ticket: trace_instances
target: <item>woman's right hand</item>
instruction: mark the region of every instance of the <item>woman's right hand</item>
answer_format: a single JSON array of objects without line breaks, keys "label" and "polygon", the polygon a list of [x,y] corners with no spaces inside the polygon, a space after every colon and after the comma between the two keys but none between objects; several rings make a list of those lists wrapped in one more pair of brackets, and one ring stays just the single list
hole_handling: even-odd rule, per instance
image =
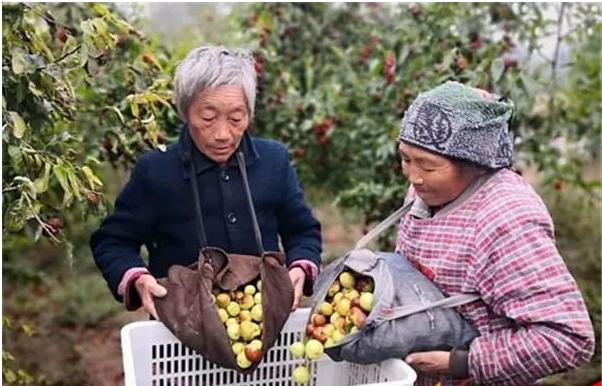
[{"label": "woman's right hand", "polygon": [[136,280],[135,285],[141,300],[143,309],[157,320],[159,320],[156,311],[154,304],[153,297],[164,297],[167,293],[166,288],[158,284],[156,280],[152,275],[148,274],[143,274]]}]

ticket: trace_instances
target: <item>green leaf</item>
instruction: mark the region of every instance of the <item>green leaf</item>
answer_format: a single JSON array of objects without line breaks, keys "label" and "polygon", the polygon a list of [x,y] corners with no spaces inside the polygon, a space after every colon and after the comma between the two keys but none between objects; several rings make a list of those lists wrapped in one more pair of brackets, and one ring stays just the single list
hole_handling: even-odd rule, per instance
[{"label": "green leaf", "polygon": [[35,189],[38,194],[43,193],[48,189],[49,177],[49,173],[51,169],[51,164],[47,163],[46,162],[45,167],[44,175],[34,181],[34,185]]},{"label": "green leaf", "polygon": [[24,134],[27,129],[27,125],[26,123],[19,113],[10,110],[9,114],[13,123],[13,135],[18,139],[22,138]]},{"label": "green leaf", "polygon": [[79,180],[73,169],[69,168],[71,169],[67,169],[67,177],[71,187],[73,193],[77,199],[81,199],[81,197],[79,189]]},{"label": "green leaf", "polygon": [[63,206],[69,206],[73,198],[73,194],[71,191],[70,185],[68,180],[67,173],[66,169],[60,164],[58,164],[53,167],[53,173],[57,179],[64,192],[63,202]]},{"label": "green leaf", "polygon": [[497,58],[492,62],[491,67],[491,73],[493,82],[496,83],[499,81],[504,72],[505,68],[504,62],[502,58]]},{"label": "green leaf", "polygon": [[84,165],[81,169],[86,176],[88,180],[90,186],[93,191],[95,187],[96,186],[103,186],[102,182],[93,172],[90,167]]}]

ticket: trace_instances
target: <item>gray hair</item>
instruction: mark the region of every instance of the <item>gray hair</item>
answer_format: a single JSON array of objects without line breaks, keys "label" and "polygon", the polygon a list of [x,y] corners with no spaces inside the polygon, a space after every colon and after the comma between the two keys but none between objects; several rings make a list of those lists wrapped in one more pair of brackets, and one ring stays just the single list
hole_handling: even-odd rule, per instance
[{"label": "gray hair", "polygon": [[193,49],[178,66],[175,75],[175,83],[176,105],[180,116],[184,121],[188,121],[188,109],[199,91],[213,89],[227,85],[236,85],[241,87],[245,95],[250,118],[253,119],[256,94],[256,81],[255,64],[253,56],[245,49],[220,46],[206,46]]}]

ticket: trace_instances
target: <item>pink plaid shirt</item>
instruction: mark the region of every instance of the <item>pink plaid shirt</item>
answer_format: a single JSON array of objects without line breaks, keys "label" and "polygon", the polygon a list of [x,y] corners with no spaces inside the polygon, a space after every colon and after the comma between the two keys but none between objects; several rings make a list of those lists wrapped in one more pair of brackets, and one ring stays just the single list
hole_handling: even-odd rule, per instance
[{"label": "pink plaid shirt", "polygon": [[[479,330],[480,334],[469,346],[468,363],[471,384],[502,385],[525,385],[547,375],[584,364],[591,358],[594,348],[593,328],[580,292],[555,246],[553,223],[543,202],[530,186],[518,175],[506,168],[480,179],[459,198],[430,217],[428,209],[410,188],[407,200],[416,198],[413,210],[401,219],[396,249],[413,262],[448,295],[478,292],[483,299],[458,308],[458,312]],[[418,385],[433,385],[440,381],[443,385],[457,384],[451,378],[420,374]]]}]

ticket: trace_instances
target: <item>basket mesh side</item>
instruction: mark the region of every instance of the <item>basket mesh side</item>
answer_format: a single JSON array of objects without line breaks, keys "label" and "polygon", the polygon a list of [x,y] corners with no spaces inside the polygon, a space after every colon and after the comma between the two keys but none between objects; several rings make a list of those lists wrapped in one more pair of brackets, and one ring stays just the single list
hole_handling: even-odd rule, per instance
[{"label": "basket mesh side", "polygon": [[392,380],[383,373],[379,364],[368,365],[352,364],[350,362],[348,369],[349,382],[351,386],[352,385],[364,384],[378,382],[387,382]]},{"label": "basket mesh side", "polygon": [[[302,338],[302,331],[282,332],[274,346],[267,352],[258,368],[250,375],[242,375],[235,371],[219,367],[205,359],[194,351],[183,346],[180,342],[165,344],[151,344],[151,372],[152,386],[246,386],[250,385],[257,386],[292,386],[292,372],[299,365],[303,363],[303,359],[295,359],[291,357],[289,348],[292,343]],[[309,367],[311,378],[308,385],[313,386],[317,384],[315,365],[310,362]]]}]

